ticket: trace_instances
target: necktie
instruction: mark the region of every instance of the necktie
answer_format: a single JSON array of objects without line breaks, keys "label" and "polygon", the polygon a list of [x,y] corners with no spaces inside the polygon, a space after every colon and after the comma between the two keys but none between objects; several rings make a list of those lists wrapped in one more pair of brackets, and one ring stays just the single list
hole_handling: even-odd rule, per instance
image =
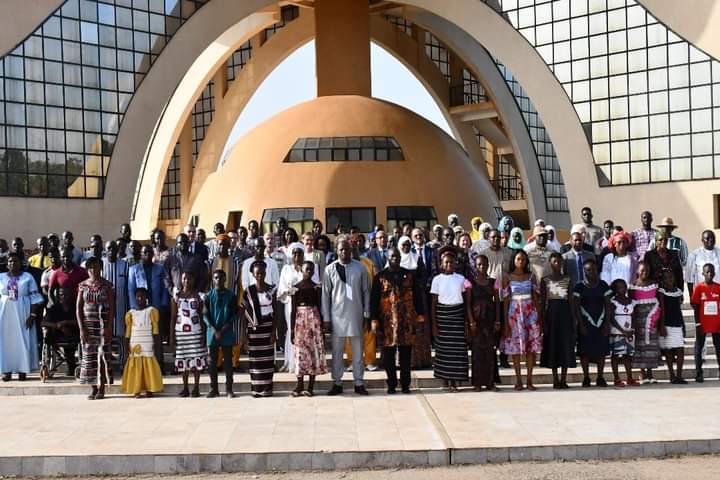
[{"label": "necktie", "polygon": [[577,273],[578,283],[583,281],[583,277],[584,277],[582,256],[580,253],[576,253],[576,257]]}]

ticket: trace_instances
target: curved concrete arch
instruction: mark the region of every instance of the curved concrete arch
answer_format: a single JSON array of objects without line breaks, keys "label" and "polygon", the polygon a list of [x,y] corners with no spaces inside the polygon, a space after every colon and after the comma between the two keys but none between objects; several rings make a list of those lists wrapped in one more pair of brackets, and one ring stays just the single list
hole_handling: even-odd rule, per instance
[{"label": "curved concrete arch", "polygon": [[478,42],[464,31],[453,24],[431,13],[420,11],[408,11],[405,16],[413,22],[422,26],[442,40],[463,62],[476,78],[481,78],[488,89],[499,115],[508,131],[512,146],[518,160],[517,165],[528,194],[528,211],[530,218],[542,218],[554,225],[564,227],[570,222],[567,214],[560,212],[547,212],[544,186],[535,151],[526,126],[515,100],[492,59]]},{"label": "curved concrete arch", "polygon": [[[223,149],[234,125],[247,103],[268,75],[290,54],[314,36],[314,18],[309,15],[302,15],[277,33],[257,50],[223,97],[221,110],[217,112],[208,128],[195,164],[188,204],[192,205],[206,178],[217,169]],[[448,111],[449,93],[447,82],[433,62],[425,55],[419,55],[416,42],[381,18],[374,16],[371,20],[371,39],[379,44],[409,69],[419,80],[437,103],[456,136],[469,154],[476,162],[487,183],[483,188],[492,198],[496,199],[494,191],[489,183],[484,165],[480,161],[482,154],[470,127],[455,120]],[[141,202],[151,198],[159,201],[162,189],[162,183],[143,181],[140,187],[140,194],[137,210],[148,211],[154,207]],[[168,117],[164,116],[158,130],[178,130],[182,125],[173,125]],[[157,220],[156,216],[150,218],[150,224],[142,226],[136,221],[136,228],[151,228]],[[165,147],[153,145],[160,151],[164,149],[169,153],[174,142]],[[152,143],[169,140],[167,136],[162,140],[155,138]]]},{"label": "curved concrete arch", "polygon": [[432,13],[463,30],[508,66],[534,103],[553,142],[563,174],[567,178],[573,179],[566,187],[570,212],[579,211],[583,199],[599,195],[599,188],[594,171],[594,159],[576,112],[559,82],[533,47],[505,20],[494,10],[484,3],[477,0],[456,0],[452,2],[439,2],[431,0],[402,0],[398,2]]},{"label": "curved concrete arch", "polygon": [[[275,22],[277,18],[273,12],[259,12],[264,6],[275,3],[268,0],[250,0],[239,2],[232,0],[214,0],[203,7],[184,24],[162,53],[134,96],[121,127],[111,163],[111,173],[108,177],[107,200],[122,196],[123,204],[128,208],[132,203],[132,197],[127,198],[127,183],[137,183],[137,201],[132,225],[144,233],[158,216],[159,198],[148,198],[149,189],[138,188],[145,182],[154,182],[160,189],[165,178],[160,172],[165,172],[170,160],[170,154],[178,140],[183,122],[189,115],[195,102],[208,82],[212,73],[242,44],[259,31]],[[132,172],[136,175],[143,169],[147,174],[129,179],[112,171],[114,165],[120,162],[116,158],[133,159]],[[162,115],[163,125],[171,125],[176,128],[155,128]]]},{"label": "curved concrete arch", "polygon": [[684,2],[661,0],[637,0],[649,13],[686,40],[715,58],[720,60],[720,3],[715,0],[693,0],[691,9],[688,2]]},{"label": "curved concrete arch", "polygon": [[6,55],[33,33],[51,15],[63,4],[65,0],[34,0],[29,2],[26,0],[4,0],[2,4],[3,11],[7,13],[2,21],[0,21],[0,57]]}]

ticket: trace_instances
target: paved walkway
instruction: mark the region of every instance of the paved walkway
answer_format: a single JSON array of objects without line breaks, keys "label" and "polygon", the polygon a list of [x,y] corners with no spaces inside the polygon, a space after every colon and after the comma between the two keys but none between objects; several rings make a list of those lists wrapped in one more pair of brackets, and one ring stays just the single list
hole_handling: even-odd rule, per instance
[{"label": "paved walkway", "polygon": [[681,387],[658,385],[624,389],[574,388],[568,391],[515,392],[508,390],[497,393],[464,391],[455,395],[427,389],[393,397],[374,390],[368,398],[355,396],[302,398],[278,397],[257,400],[244,394],[235,399],[182,399],[168,396],[137,400],[122,395],[92,402],[79,395],[3,396],[3,432],[0,441],[0,475],[165,473],[174,472],[294,470],[410,465],[439,465],[527,460],[626,458],[720,452],[720,382],[714,381]]}]

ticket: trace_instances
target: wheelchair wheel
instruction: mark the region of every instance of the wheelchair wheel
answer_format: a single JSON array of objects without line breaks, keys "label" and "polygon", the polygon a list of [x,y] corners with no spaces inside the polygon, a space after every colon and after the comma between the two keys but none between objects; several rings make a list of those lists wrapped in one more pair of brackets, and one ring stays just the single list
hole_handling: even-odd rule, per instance
[{"label": "wheelchair wheel", "polygon": [[48,368],[46,366],[42,366],[40,370],[40,376],[42,383],[46,383],[47,381],[50,377]]},{"label": "wheelchair wheel", "polygon": [[76,366],[74,373],[75,380],[80,378],[80,366]]}]

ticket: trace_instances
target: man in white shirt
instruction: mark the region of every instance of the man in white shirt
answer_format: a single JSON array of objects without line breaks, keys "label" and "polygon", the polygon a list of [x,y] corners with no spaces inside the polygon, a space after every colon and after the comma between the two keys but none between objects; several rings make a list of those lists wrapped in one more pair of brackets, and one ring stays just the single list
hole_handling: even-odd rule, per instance
[{"label": "man in white shirt", "polygon": [[691,295],[695,284],[703,281],[702,269],[705,264],[709,263],[714,265],[715,269],[715,274],[714,281],[720,281],[720,248],[716,247],[716,238],[712,229],[703,231],[701,239],[703,246],[691,252],[688,256],[685,272],[685,280],[687,284],[689,293]]},{"label": "man in white shirt", "polygon": [[251,265],[256,261],[261,261],[265,263],[266,267],[266,283],[277,286],[279,282],[279,273],[276,262],[271,257],[267,256],[265,252],[266,248],[264,239],[260,236],[256,242],[254,249],[255,255],[243,261],[241,276],[241,282],[244,290],[251,285],[255,284],[255,280],[250,271]]}]

